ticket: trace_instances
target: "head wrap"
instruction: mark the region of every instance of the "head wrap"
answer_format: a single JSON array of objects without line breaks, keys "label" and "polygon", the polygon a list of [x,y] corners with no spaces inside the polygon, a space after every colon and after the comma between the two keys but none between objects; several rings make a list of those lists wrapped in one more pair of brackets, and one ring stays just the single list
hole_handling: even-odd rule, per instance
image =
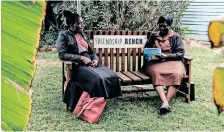
[{"label": "head wrap", "polygon": [[165,16],[160,16],[158,20],[158,23],[156,24],[165,23],[169,26],[171,26],[173,22],[173,18],[171,16],[163,17]]},{"label": "head wrap", "polygon": [[73,13],[69,11],[65,10],[64,12],[63,10],[63,15],[64,15],[67,26],[73,25],[73,24],[77,23],[80,17],[80,15],[76,13]]}]

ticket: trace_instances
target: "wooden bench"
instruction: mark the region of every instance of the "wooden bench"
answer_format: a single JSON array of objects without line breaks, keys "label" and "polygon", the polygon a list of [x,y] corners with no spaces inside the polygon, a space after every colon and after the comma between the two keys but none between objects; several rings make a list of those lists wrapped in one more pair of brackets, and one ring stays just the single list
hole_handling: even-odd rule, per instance
[{"label": "wooden bench", "polygon": [[[121,83],[122,86],[135,85],[151,84],[152,83],[149,77],[139,71],[143,63],[143,48],[97,48],[99,49],[94,49],[94,50],[97,54],[99,58],[99,63],[104,65],[108,67],[115,72],[116,72],[120,79]],[[186,102],[190,104],[191,87],[190,83],[191,81],[191,61],[193,60],[185,57],[184,62],[184,64],[186,68],[186,74],[182,82],[182,87],[183,91],[178,90],[178,92],[185,96],[186,98]],[[147,31],[136,32],[126,31],[86,31],[85,33],[87,34],[90,39],[92,44],[94,34],[95,35],[147,35],[147,37],[149,37],[151,33]],[[62,62],[62,74],[63,78],[62,85],[62,93],[64,96],[64,89],[66,86],[70,78],[71,68],[72,70],[71,62]],[[138,88],[137,86],[137,89],[127,90],[122,90],[122,93],[138,92],[142,92],[151,91],[155,89],[146,89]],[[66,68],[65,67],[66,64]],[[66,73],[65,72],[66,69]]]}]

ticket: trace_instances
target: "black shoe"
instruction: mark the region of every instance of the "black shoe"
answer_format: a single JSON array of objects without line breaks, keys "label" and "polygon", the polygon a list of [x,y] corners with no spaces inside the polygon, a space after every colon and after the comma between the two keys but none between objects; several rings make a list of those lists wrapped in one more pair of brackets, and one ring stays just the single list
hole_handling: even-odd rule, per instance
[{"label": "black shoe", "polygon": [[72,112],[75,110],[70,107],[67,107],[67,111]]},{"label": "black shoe", "polygon": [[161,104],[158,109],[157,111],[159,112],[157,113],[161,115],[164,114],[171,112],[171,108],[169,104]]}]

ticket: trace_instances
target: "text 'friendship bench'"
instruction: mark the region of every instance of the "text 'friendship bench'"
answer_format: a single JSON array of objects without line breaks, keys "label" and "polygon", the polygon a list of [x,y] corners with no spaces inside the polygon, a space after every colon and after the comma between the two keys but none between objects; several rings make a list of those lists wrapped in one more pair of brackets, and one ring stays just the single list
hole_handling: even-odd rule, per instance
[{"label": "text 'friendship bench'", "polygon": [[[147,39],[152,33],[148,31],[122,31],[117,30],[113,31],[85,31],[90,40],[91,44],[92,45],[96,43],[95,47],[93,49],[97,54],[99,58],[99,63],[104,65],[108,67],[115,72],[116,72],[120,79],[122,86],[135,85],[151,84],[152,83],[149,76],[145,75],[145,74],[140,72],[140,69],[143,64],[144,56],[142,43],[146,44],[145,43]],[[181,86],[182,91],[178,89],[178,92],[186,98],[186,102],[190,104],[192,94],[194,94],[194,92],[191,93],[192,88],[191,87],[191,63],[192,59],[184,57],[184,63],[186,70],[186,74],[183,79]],[[63,79],[62,84],[62,95],[64,95],[64,91],[70,78],[70,74],[72,69],[71,62],[63,61],[62,64],[62,75]],[[138,89],[126,90],[122,90],[122,93],[141,92],[154,91],[154,89],[148,89],[136,88]],[[105,35],[106,39],[100,39],[100,35]],[[113,40],[109,38],[111,34],[113,36]],[[114,35],[118,35],[118,37],[114,36]],[[123,47],[121,44],[122,41]],[[104,44],[109,43],[111,44]],[[102,48],[95,48],[100,47]],[[124,47],[126,48],[121,48]]]}]

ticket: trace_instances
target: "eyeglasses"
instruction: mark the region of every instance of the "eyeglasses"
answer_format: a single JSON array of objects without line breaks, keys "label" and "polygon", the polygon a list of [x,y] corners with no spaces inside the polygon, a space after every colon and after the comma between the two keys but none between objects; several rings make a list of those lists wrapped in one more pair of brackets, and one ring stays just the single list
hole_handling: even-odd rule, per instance
[{"label": "eyeglasses", "polygon": [[168,26],[165,24],[159,24],[159,28],[166,28]]}]

